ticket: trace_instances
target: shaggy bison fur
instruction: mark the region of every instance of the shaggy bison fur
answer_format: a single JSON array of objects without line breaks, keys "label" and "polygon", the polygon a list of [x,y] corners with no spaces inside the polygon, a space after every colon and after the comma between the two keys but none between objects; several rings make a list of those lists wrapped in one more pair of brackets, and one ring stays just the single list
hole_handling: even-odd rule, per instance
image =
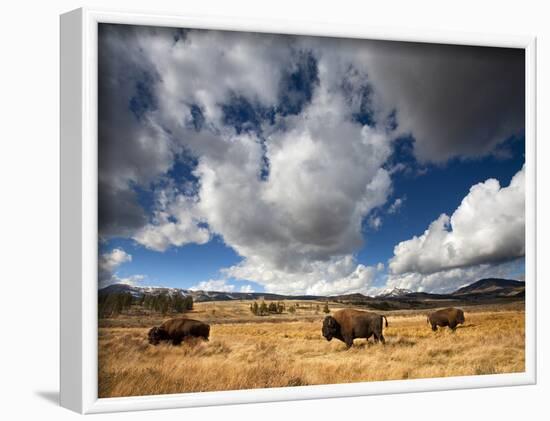
[{"label": "shaggy bison fur", "polygon": [[323,335],[329,342],[334,338],[343,341],[348,349],[352,346],[354,338],[368,338],[374,335],[375,342],[380,341],[385,344],[383,333],[383,319],[386,319],[386,327],[389,325],[385,316],[370,312],[362,311],[351,309],[343,309],[335,312],[332,316],[327,316],[324,320],[322,330]]},{"label": "shaggy bison fur", "polygon": [[447,326],[453,331],[455,330],[458,324],[463,324],[465,321],[464,314],[463,310],[456,308],[446,308],[444,309],[438,310],[431,313],[427,316],[427,323],[430,324],[433,331],[436,331],[438,326],[443,327]]},{"label": "shaggy bison fur", "polygon": [[209,337],[210,327],[208,324],[195,320],[181,317],[183,318],[175,318],[164,321],[159,327],[154,327],[150,329],[148,335],[149,343],[155,345],[159,344],[162,341],[171,341],[173,345],[179,345],[186,337],[201,337],[207,341]]}]

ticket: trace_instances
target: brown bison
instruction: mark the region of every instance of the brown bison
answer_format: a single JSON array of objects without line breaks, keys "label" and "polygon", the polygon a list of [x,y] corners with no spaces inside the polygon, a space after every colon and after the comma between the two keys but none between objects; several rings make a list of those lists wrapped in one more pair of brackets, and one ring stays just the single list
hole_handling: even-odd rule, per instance
[{"label": "brown bison", "polygon": [[343,309],[335,312],[332,316],[327,316],[324,320],[322,330],[323,335],[329,342],[334,338],[343,341],[348,349],[352,346],[354,338],[368,338],[373,335],[375,342],[380,341],[385,344],[383,333],[383,319],[386,319],[386,327],[388,326],[387,317],[375,313],[350,309]]},{"label": "brown bison", "polygon": [[149,330],[148,337],[150,344],[157,345],[162,341],[171,341],[173,345],[179,345],[186,337],[201,337],[207,341],[209,337],[210,326],[208,324],[195,320],[182,317],[180,318],[175,318],[164,321],[159,327],[154,327]]},{"label": "brown bison", "polygon": [[437,331],[437,326],[443,327],[447,326],[453,331],[455,330],[458,324],[463,324],[465,321],[463,310],[456,308],[447,308],[439,310],[430,313],[427,317],[427,323],[430,324],[433,331]]}]

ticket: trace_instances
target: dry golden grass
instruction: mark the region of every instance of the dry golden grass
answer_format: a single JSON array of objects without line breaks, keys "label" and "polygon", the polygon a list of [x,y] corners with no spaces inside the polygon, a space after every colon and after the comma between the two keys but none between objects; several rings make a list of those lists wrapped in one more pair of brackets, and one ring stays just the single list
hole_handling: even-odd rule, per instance
[{"label": "dry golden grass", "polygon": [[193,340],[180,346],[162,344],[155,347],[147,343],[147,328],[158,322],[152,318],[122,318],[102,322],[99,331],[99,397],[108,397],[308,385],[403,379],[524,372],[524,306],[516,305],[498,310],[494,308],[464,308],[467,322],[453,333],[447,329],[432,332],[426,321],[426,311],[386,313],[390,325],[384,332],[387,343],[383,345],[356,338],[353,348],[346,350],[342,342],[335,340],[328,342],[321,336],[322,313],[317,314],[306,304],[294,315],[283,315],[266,318],[251,316],[248,310],[249,302],[199,303],[191,317],[212,322],[210,341]]}]

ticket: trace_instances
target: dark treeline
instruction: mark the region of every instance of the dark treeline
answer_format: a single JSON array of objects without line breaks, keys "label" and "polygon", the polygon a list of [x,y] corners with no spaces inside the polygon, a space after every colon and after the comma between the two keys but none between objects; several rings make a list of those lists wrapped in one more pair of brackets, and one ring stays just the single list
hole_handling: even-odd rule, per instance
[{"label": "dark treeline", "polygon": [[[299,303],[294,303],[286,307],[284,302],[271,302],[268,304],[263,300],[259,305],[256,301],[250,305],[250,309],[251,313],[257,316],[264,316],[272,314],[281,314],[286,311],[291,314],[294,314],[299,306]],[[314,308],[313,304],[309,304],[309,309],[314,310],[317,315],[321,310],[321,308],[318,303]],[[326,314],[330,313],[331,310],[329,309],[328,302],[325,302],[322,311]]]},{"label": "dark treeline", "polygon": [[255,302],[250,306],[250,310],[254,315],[261,316],[271,314],[280,314],[285,311],[285,307],[284,303],[280,302],[272,302],[268,305],[263,300],[259,306],[257,302]]},{"label": "dark treeline", "polygon": [[100,318],[108,317],[114,315],[119,314],[129,309],[133,303],[133,296],[129,293],[112,293],[108,294],[100,294],[98,298],[98,314]]},{"label": "dark treeline", "polygon": [[193,300],[191,296],[183,296],[179,294],[170,295],[165,293],[160,294],[150,295],[144,295],[141,299],[140,304],[150,310],[164,314],[171,313],[180,313],[194,309],[193,308]]},{"label": "dark treeline", "polygon": [[151,311],[163,314],[176,313],[182,313],[193,309],[193,300],[191,296],[183,296],[179,294],[170,294],[166,293],[156,294],[145,294],[140,297],[134,297],[127,291],[122,293],[118,293],[100,294],[98,301],[98,314],[100,318],[109,317],[123,313],[129,310],[132,305],[138,305]]}]

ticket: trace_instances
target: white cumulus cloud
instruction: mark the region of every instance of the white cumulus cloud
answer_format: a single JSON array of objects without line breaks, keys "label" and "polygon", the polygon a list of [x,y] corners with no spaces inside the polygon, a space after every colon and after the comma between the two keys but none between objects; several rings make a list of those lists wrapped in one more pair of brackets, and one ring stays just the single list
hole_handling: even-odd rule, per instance
[{"label": "white cumulus cloud", "polygon": [[369,226],[375,230],[377,230],[381,228],[382,224],[382,220],[380,216],[377,216],[371,215],[368,220]]},{"label": "white cumulus cloud", "polygon": [[512,179],[509,186],[501,187],[497,179],[491,179],[472,186],[469,193],[451,216],[442,213],[422,235],[400,243],[394,248],[394,257],[390,259],[389,266],[392,274],[398,275],[409,273],[428,274],[450,269],[476,265],[502,262],[525,256],[525,172],[523,167]]},{"label": "white cumulus cloud", "polygon": [[161,190],[159,193],[158,205],[154,213],[153,221],[142,228],[132,237],[139,243],[150,249],[158,251],[164,251],[171,246],[181,246],[190,243],[202,244],[207,243],[210,239],[210,231],[205,227],[199,224],[205,220],[198,214],[196,207],[197,199],[183,194],[178,194],[171,190]]},{"label": "white cumulus cloud", "polygon": [[235,291],[235,286],[227,283],[226,279],[212,280],[202,281],[197,284],[189,288],[192,290],[209,291],[230,292]]},{"label": "white cumulus cloud", "polygon": [[98,279],[100,288],[116,283],[121,283],[133,285],[145,279],[144,275],[139,274],[126,277],[121,277],[115,272],[119,267],[125,263],[132,261],[132,256],[120,248],[116,248],[108,252],[101,254],[98,260]]},{"label": "white cumulus cloud", "polygon": [[291,270],[281,270],[261,259],[253,258],[247,259],[235,266],[222,270],[225,276],[248,280],[252,280],[263,285],[267,291],[283,294],[299,294],[328,295],[345,294],[359,292],[369,295],[378,289],[375,285],[375,281],[383,275],[384,265],[380,263],[373,267],[359,264],[351,254],[337,258],[333,258],[328,261],[305,262],[298,268]]},{"label": "white cumulus cloud", "polygon": [[403,198],[397,198],[391,205],[388,210],[388,213],[393,214],[398,212],[402,206],[404,202],[405,199]]},{"label": "white cumulus cloud", "polygon": [[116,248],[109,252],[105,253],[101,255],[98,262],[100,271],[108,273],[112,273],[117,267],[126,262],[130,262],[132,260],[132,256],[120,248]]}]

